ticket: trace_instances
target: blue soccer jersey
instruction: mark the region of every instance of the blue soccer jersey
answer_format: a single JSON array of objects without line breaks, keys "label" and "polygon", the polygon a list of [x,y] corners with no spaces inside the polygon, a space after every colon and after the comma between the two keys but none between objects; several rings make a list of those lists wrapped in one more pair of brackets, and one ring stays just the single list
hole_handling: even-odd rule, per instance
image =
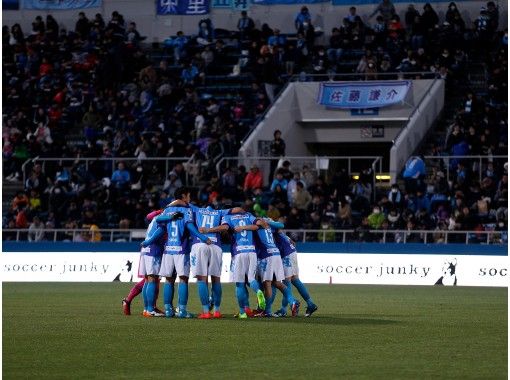
[{"label": "blue soccer jersey", "polygon": [[280,255],[279,249],[277,247],[274,240],[273,233],[270,226],[265,229],[260,227],[256,232],[256,240],[255,238],[256,245],[257,259],[263,259],[275,255]]},{"label": "blue soccer jersey", "polygon": [[281,232],[275,232],[273,235],[275,239],[275,243],[279,250],[282,258],[286,257],[293,253],[296,253],[297,251],[295,246],[292,242],[290,238],[284,233],[280,231]]},{"label": "blue soccer jersey", "polygon": [[[190,206],[193,211],[193,214],[196,226],[199,227],[214,228],[220,226],[223,216],[227,214],[229,210],[216,210],[210,206],[206,208],[200,208],[191,204]],[[214,244],[221,247],[221,233],[208,233],[204,235],[206,235],[212,242]],[[192,235],[192,244],[203,242],[197,237]]]},{"label": "blue soccer jersey", "polygon": [[189,244],[189,232],[185,225],[188,223],[194,223],[193,213],[190,207],[184,206],[170,206],[166,208],[160,216],[170,216],[176,212],[180,212],[183,214],[183,218],[178,220],[169,221],[166,225],[167,237],[164,249],[164,254],[184,254],[189,253],[190,249]]},{"label": "blue soccer jersey", "polygon": [[[245,252],[255,252],[254,236],[252,231],[245,230],[240,232],[232,232],[231,252],[232,256]],[[233,214],[227,213],[229,214],[224,215],[221,221],[221,225],[228,225],[232,230],[236,227],[241,226],[251,225],[255,223],[256,219],[254,216],[249,213],[243,213]]]},{"label": "blue soccer jersey", "polygon": [[[144,255],[151,256],[155,257],[162,256],[163,252],[163,248],[166,241],[166,234],[164,234],[148,246],[147,247],[143,247],[141,251]],[[151,238],[157,231],[160,226],[156,221],[155,217],[150,223],[147,229],[146,235],[146,239]]]}]

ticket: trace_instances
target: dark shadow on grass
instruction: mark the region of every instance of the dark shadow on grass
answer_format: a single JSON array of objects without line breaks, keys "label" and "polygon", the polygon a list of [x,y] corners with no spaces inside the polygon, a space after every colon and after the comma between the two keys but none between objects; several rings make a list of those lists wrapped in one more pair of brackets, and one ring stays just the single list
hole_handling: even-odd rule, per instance
[{"label": "dark shadow on grass", "polygon": [[[387,319],[375,318],[371,318],[349,315],[329,315],[316,315],[306,318],[302,316],[298,317],[272,318],[251,318],[238,322],[241,323],[282,323],[284,324],[289,323],[304,324],[327,325],[375,325],[389,325],[401,323],[400,321]],[[238,320],[232,317],[226,317],[222,320]]]}]

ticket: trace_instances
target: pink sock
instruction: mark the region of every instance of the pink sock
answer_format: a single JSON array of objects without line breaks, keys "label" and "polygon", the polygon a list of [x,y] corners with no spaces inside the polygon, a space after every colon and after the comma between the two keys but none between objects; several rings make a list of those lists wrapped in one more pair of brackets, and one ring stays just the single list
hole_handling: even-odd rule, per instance
[{"label": "pink sock", "polygon": [[137,296],[141,293],[145,282],[145,279],[143,279],[135,285],[131,290],[129,294],[126,299],[127,299],[128,302],[130,302]]}]

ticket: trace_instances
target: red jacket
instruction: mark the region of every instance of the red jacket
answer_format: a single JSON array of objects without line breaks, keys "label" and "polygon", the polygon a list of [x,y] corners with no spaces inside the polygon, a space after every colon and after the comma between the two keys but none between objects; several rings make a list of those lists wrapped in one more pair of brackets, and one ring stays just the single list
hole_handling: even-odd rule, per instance
[{"label": "red jacket", "polygon": [[262,173],[259,169],[255,173],[251,171],[246,175],[244,183],[244,190],[259,188],[263,187],[263,180]]}]

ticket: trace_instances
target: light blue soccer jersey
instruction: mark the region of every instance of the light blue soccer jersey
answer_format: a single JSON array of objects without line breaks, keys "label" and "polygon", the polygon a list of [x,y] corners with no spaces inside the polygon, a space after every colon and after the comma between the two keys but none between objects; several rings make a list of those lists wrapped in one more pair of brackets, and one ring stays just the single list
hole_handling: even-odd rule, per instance
[{"label": "light blue soccer jersey", "polygon": [[297,251],[295,246],[292,242],[290,238],[284,233],[280,231],[281,232],[276,232],[274,233],[275,243],[279,250],[280,250],[280,254],[282,258],[286,257],[293,253],[296,253]]},{"label": "light blue soccer jersey", "polygon": [[[245,230],[246,231],[236,232],[232,231],[232,241],[231,252],[232,256],[245,252],[255,252],[255,248],[253,232]],[[255,223],[256,219],[252,214],[245,212],[246,213],[233,214],[227,213],[229,214],[224,215],[221,221],[221,225],[228,225],[232,230],[238,226],[243,226],[250,225]]]},{"label": "light blue soccer jersey", "polygon": [[[147,247],[142,247],[141,251],[144,255],[157,257],[163,255],[163,248],[166,241],[166,233],[159,238]],[[148,227],[146,233],[146,239],[151,238],[156,232],[161,225],[156,222],[156,218],[153,218]]]},{"label": "light blue soccer jersey", "polygon": [[257,257],[259,259],[263,259],[275,255],[280,255],[279,249],[277,247],[274,240],[273,233],[271,227],[265,228],[260,228],[255,232],[256,238],[255,238]]},{"label": "light blue soccer jersey", "polygon": [[164,250],[164,254],[184,254],[189,253],[190,249],[189,244],[189,232],[186,227],[186,223],[194,223],[193,213],[190,207],[184,206],[170,206],[165,208],[161,216],[170,216],[174,213],[179,212],[183,213],[183,218],[166,223],[167,238]]},{"label": "light blue soccer jersey", "polygon": [[[193,211],[194,220],[197,228],[204,227],[208,228],[212,228],[220,226],[223,217],[227,214],[229,210],[216,210],[210,206],[206,208],[200,208],[191,204],[190,206]],[[206,236],[216,245],[221,247],[221,233],[207,233]],[[201,241],[197,236],[192,236],[192,244],[201,243]]]}]

